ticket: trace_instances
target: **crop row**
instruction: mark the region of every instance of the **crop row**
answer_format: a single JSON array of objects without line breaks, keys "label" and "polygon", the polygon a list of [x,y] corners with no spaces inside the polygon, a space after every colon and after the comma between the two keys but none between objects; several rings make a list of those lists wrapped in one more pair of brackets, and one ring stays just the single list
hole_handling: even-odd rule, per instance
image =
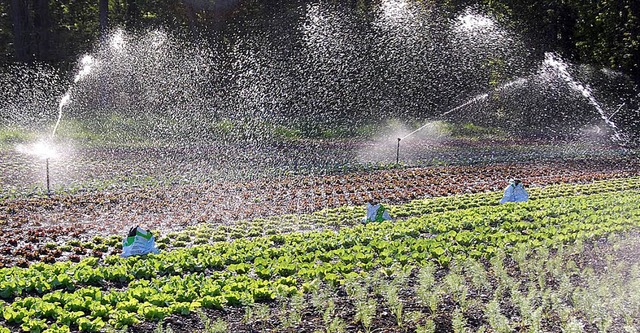
[{"label": "crop row", "polygon": [[[187,227],[183,232],[164,232],[155,230],[160,248],[164,250],[245,238],[252,238],[301,231],[305,232],[313,230],[335,229],[357,225],[364,214],[363,206],[344,206],[337,208],[326,209],[310,214],[290,214],[250,220],[242,220],[224,224],[208,223]],[[39,247],[34,246],[46,235],[43,231],[32,230],[22,234],[26,244],[19,244],[21,237],[11,237],[10,233],[6,233],[7,244],[0,247],[0,256],[5,255],[4,266],[9,267],[14,265],[25,267],[34,262],[78,261],[89,256],[101,258],[107,255],[120,253],[121,236],[114,235],[108,237],[96,236],[90,240],[82,241],[78,239],[62,242],[53,239]],[[421,199],[398,205],[389,205],[393,217],[404,219],[438,212],[497,205],[501,192],[492,192]],[[555,185],[542,188],[530,188],[531,200],[537,200],[546,198],[608,192],[640,188],[640,177],[633,177],[576,185]],[[55,237],[56,232],[71,235],[78,235],[78,230],[59,226],[51,228],[46,237]]]},{"label": "crop row", "polygon": [[[98,330],[108,323],[115,327],[133,324],[140,320],[157,320],[171,314],[185,314],[199,307],[212,308],[272,300],[279,295],[287,296],[305,292],[310,282],[317,279],[336,285],[347,279],[366,275],[376,268],[395,270],[400,266],[426,265],[433,261],[445,267],[454,259],[490,257],[499,250],[519,245],[535,248],[551,248],[575,241],[592,239],[636,228],[640,217],[640,209],[637,205],[640,195],[636,190],[570,197],[533,200],[527,203],[480,207],[413,217],[406,220],[317,232],[296,233],[206,245],[141,257],[125,259],[112,256],[101,262],[94,258],[77,263],[35,264],[26,269],[14,268],[0,270],[0,297],[9,302],[2,305],[3,318],[10,325],[25,325],[26,329],[75,326],[84,331]],[[51,309],[44,314],[41,309]]]},{"label": "crop row", "polygon": [[[391,276],[384,267],[365,277],[347,279],[339,286],[320,284],[305,296],[297,296],[268,303],[254,303],[246,307],[242,318],[230,314],[241,311],[206,310],[208,318],[215,318],[215,323],[198,312],[199,321],[207,332],[252,331],[280,331],[309,330],[310,323],[317,322],[318,332],[339,332],[372,331],[433,333],[438,332],[605,332],[634,332],[639,323],[640,295],[637,291],[640,281],[639,266],[634,255],[627,255],[638,251],[637,234],[632,232],[621,237],[613,236],[593,242],[579,242],[551,251],[545,248],[530,249],[521,246],[507,255],[501,251],[489,260],[467,258],[453,261],[449,269],[439,269],[431,264],[413,269],[395,269]],[[185,331],[183,323],[197,316],[171,317],[158,323],[157,330],[162,328]],[[203,331],[198,328],[191,331]]]},{"label": "crop row", "polygon": [[[441,167],[400,169],[364,173],[318,176],[299,176],[263,179],[241,182],[204,182],[199,184],[168,187],[154,186],[127,188],[108,188],[103,191],[71,190],[51,197],[7,198],[0,200],[0,220],[4,227],[22,228],[34,225],[45,225],[52,222],[58,224],[77,224],[88,221],[99,222],[108,215],[119,214],[114,220],[150,219],[162,226],[162,219],[172,218],[176,224],[182,225],[200,221],[203,216],[214,216],[216,220],[225,221],[291,213],[297,214],[348,205],[361,205],[371,196],[379,196],[390,203],[400,203],[419,198],[502,190],[508,178],[518,176],[529,186],[536,187],[560,183],[578,183],[599,180],[640,175],[640,162],[633,160],[625,160],[618,164],[611,161],[582,161],[509,165]],[[184,207],[189,207],[201,214],[184,216],[174,213],[185,211]]]}]

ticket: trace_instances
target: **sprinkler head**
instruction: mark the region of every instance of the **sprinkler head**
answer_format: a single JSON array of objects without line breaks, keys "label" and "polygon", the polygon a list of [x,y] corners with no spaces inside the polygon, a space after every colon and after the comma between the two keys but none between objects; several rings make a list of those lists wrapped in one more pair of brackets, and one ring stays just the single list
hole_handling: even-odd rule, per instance
[{"label": "sprinkler head", "polygon": [[398,142],[402,141],[401,140],[401,138],[397,138]]}]

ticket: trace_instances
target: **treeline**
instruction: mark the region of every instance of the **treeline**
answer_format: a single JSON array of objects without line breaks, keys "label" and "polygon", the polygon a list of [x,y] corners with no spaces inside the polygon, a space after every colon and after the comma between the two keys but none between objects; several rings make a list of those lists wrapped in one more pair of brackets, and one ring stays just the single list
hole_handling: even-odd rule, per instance
[{"label": "treeline", "polygon": [[[239,21],[290,5],[298,5],[305,1],[297,0],[103,0],[86,1],[64,0],[5,0],[0,2],[0,62],[4,64],[18,62],[24,63],[43,62],[60,66],[75,62],[79,53],[88,51],[99,37],[111,27],[122,27],[133,30],[161,27],[202,36],[211,31],[223,30],[230,20]],[[454,11],[470,5],[477,5],[488,9],[494,16],[537,44],[546,51],[555,51],[574,61],[606,67],[630,74],[636,82],[640,82],[640,0],[536,0],[532,1],[510,0],[449,0],[438,3],[434,0],[412,0],[449,7]],[[342,0],[345,4],[360,8],[370,8],[382,0]]]},{"label": "treeline", "polygon": [[527,36],[541,41],[549,50],[553,50],[574,61],[619,70],[631,75],[636,82],[640,82],[640,0],[595,0],[591,1],[575,0],[537,0],[531,1],[509,0],[482,0],[497,16],[512,22]]},{"label": "treeline", "polygon": [[86,1],[64,0],[5,0],[0,3],[0,15],[2,19],[0,27],[0,35],[2,58],[3,63],[18,62],[22,63],[43,62],[53,64],[63,64],[75,61],[79,54],[86,51],[112,27],[121,27],[132,30],[165,27],[169,29],[182,29],[188,27],[194,30],[201,24],[206,25],[210,23],[209,16],[220,12],[218,2],[213,0],[187,0],[183,1],[167,0],[104,0]]}]

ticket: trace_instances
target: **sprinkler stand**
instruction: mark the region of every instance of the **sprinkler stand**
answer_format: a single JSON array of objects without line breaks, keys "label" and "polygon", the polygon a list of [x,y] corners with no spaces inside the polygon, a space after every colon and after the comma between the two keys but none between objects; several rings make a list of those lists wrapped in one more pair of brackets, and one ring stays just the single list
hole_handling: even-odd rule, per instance
[{"label": "sprinkler stand", "polygon": [[50,185],[49,168],[49,158],[46,158],[46,179],[47,191],[47,195],[50,196],[51,194],[50,189]]},{"label": "sprinkler stand", "polygon": [[401,138],[397,138],[398,143],[397,144],[396,164],[398,165],[399,163],[399,154],[400,144]]}]

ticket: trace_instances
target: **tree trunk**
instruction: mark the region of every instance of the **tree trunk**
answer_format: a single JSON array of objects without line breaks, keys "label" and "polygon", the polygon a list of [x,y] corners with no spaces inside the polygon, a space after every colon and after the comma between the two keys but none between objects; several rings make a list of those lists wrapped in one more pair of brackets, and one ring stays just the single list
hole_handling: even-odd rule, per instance
[{"label": "tree trunk", "polygon": [[137,0],[127,0],[127,7],[126,11],[127,15],[127,20],[126,24],[128,28],[137,29],[139,26],[139,10],[137,2]]},{"label": "tree trunk", "polygon": [[19,62],[30,62],[29,39],[29,9],[27,0],[11,0],[11,8],[13,27],[14,46],[15,60]]},{"label": "tree trunk", "polygon": [[107,31],[108,27],[108,0],[100,0],[99,4],[99,8],[100,30],[100,37],[105,39]]},{"label": "tree trunk", "polygon": [[184,5],[186,10],[186,15],[187,13],[189,27],[191,32],[194,36],[196,35],[197,21],[197,13],[195,8],[188,1],[184,1]]},{"label": "tree trunk", "polygon": [[50,60],[51,56],[50,52],[51,40],[51,30],[52,24],[48,0],[34,0],[34,17],[33,21],[34,25],[34,30],[36,45],[36,57],[38,60],[45,61]]}]

